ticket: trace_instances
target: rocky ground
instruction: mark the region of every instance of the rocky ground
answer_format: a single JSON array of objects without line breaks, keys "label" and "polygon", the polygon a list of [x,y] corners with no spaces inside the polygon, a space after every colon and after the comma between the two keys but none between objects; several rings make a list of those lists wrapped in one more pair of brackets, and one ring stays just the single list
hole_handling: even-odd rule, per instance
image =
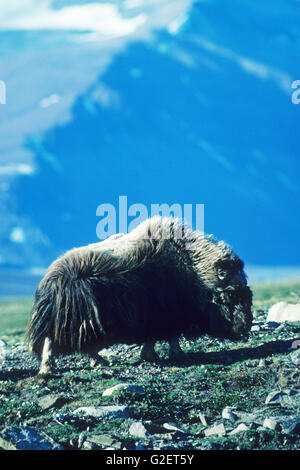
[{"label": "rocky ground", "polygon": [[0,449],[22,448],[45,449],[172,449],[177,450],[214,449],[300,449],[300,322],[285,323],[266,322],[267,310],[256,308],[252,329],[248,343],[221,341],[205,336],[194,342],[181,339],[181,345],[187,356],[181,361],[176,362],[167,360],[167,344],[158,342],[156,349],[162,360],[158,363],[148,363],[140,360],[138,346],[118,345],[102,352],[107,364],[92,368],[87,358],[81,355],[60,358],[52,375],[45,379],[35,378],[40,364],[27,353],[22,330],[5,336],[0,346]]}]

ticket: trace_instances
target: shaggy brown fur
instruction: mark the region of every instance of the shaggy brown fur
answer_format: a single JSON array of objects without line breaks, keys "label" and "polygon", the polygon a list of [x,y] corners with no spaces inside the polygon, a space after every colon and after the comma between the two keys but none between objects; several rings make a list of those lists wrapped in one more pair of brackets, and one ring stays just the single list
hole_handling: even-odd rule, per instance
[{"label": "shaggy brown fur", "polygon": [[182,334],[188,337],[197,337],[206,333],[219,338],[237,339],[248,332],[252,321],[251,308],[252,298],[243,269],[243,263],[229,246],[185,227],[177,219],[154,217],[144,222],[127,235],[119,234],[106,241],[71,250],[53,262],[37,289],[33,310],[27,332],[30,350],[42,357],[41,372],[48,372],[52,355],[80,352],[93,355],[101,349],[116,343],[145,343],[141,353],[143,358],[150,359],[154,357],[154,345],[156,340],[168,340],[170,344],[170,354],[175,356],[181,353],[177,338]]}]

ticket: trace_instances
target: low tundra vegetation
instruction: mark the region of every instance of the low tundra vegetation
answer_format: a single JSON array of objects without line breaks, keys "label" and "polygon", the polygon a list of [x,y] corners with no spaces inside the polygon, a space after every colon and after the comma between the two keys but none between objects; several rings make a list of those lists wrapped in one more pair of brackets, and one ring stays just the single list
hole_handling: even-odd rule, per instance
[{"label": "low tundra vegetation", "polygon": [[[292,341],[300,337],[300,324],[296,323],[269,328],[265,324],[268,305],[279,300],[295,301],[295,292],[300,292],[300,284],[254,286],[254,322],[261,327],[252,332],[248,342],[222,342],[205,335],[193,342],[181,338],[181,345],[187,354],[180,362],[167,360],[167,347],[165,343],[157,343],[156,349],[161,358],[161,362],[149,363],[140,360],[140,348],[135,345],[130,346],[118,345],[111,348],[112,354],[106,357],[107,364],[92,369],[87,358],[80,355],[59,358],[53,375],[43,380],[36,377],[39,365],[37,361],[28,355],[24,341],[24,332],[29,313],[31,302],[13,299],[0,302],[0,338],[6,342],[6,352],[0,368],[0,436],[3,429],[11,426],[30,427],[43,431],[66,449],[112,447],[117,449],[132,448],[142,444],[146,448],[213,449],[299,449],[299,429],[286,434],[280,429],[267,429],[262,426],[265,417],[284,417],[292,419],[300,415],[300,400],[296,399],[300,391],[300,377],[299,370],[290,359]],[[97,406],[118,405],[127,406],[130,411],[130,419],[110,417],[98,418],[73,414],[75,410],[84,406]],[[265,401],[271,391],[282,391],[292,398],[290,403],[269,405]],[[109,396],[102,396],[103,391],[120,383],[138,384],[142,389],[138,391],[122,390]],[[143,423],[148,431],[145,438],[133,436],[130,432],[130,425],[136,421]],[[244,413],[248,421],[241,415],[234,423],[224,420],[221,413],[226,406],[239,413]],[[223,423],[225,431],[223,435],[206,436],[205,431],[209,428]],[[186,434],[164,429],[164,423],[172,423],[185,430]],[[247,423],[247,429],[237,434],[229,434],[242,422]]]}]

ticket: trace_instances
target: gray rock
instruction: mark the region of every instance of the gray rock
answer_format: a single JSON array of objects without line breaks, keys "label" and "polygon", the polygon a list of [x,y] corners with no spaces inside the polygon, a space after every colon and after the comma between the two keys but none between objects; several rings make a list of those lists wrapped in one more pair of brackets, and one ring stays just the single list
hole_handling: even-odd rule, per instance
[{"label": "gray rock", "polygon": [[59,395],[46,395],[39,400],[38,404],[41,408],[45,410],[53,408],[59,408],[69,400],[65,396]]},{"label": "gray rock", "polygon": [[97,446],[102,447],[107,447],[112,445],[115,439],[109,435],[105,434],[101,435],[96,435],[88,437],[87,441],[97,445]]},{"label": "gray rock", "polygon": [[129,429],[129,431],[130,435],[131,435],[138,438],[146,438],[150,435],[149,434],[146,428],[142,422],[136,422],[132,423]]},{"label": "gray rock", "polygon": [[280,333],[281,331],[285,329],[286,326],[285,323],[278,324],[279,323],[274,322],[270,322],[272,325],[276,323],[277,324],[276,328],[276,334]]},{"label": "gray rock", "polygon": [[108,449],[116,450],[121,449],[122,443],[111,436],[107,434],[98,434],[96,435],[88,436],[84,442],[83,447],[89,450]]},{"label": "gray rock", "polygon": [[281,428],[280,424],[276,418],[272,417],[266,417],[263,423],[263,427],[269,429],[274,430],[278,430]]},{"label": "gray rock", "polygon": [[233,422],[238,419],[238,417],[233,411],[231,407],[228,406],[224,408],[222,412],[222,418],[230,421]]},{"label": "gray rock", "polygon": [[296,416],[296,417],[287,418],[283,419],[281,423],[282,431],[285,434],[295,434],[300,435],[300,416]]},{"label": "gray rock", "polygon": [[219,424],[218,424],[204,430],[204,433],[206,437],[216,435],[219,437],[221,437],[225,435],[226,433],[225,427],[224,427],[223,423]]},{"label": "gray rock", "polygon": [[97,406],[81,407],[75,410],[73,414],[82,414],[86,416],[97,418],[130,418],[130,411],[128,406],[124,405],[112,405],[110,406]]},{"label": "gray rock", "polygon": [[289,406],[293,405],[293,400],[290,395],[289,393],[282,391],[276,390],[269,393],[265,401],[266,406],[267,405],[271,405]]},{"label": "gray rock", "polygon": [[115,355],[115,354],[111,349],[107,349],[105,348],[100,351],[99,351],[98,355],[105,358],[110,358],[110,357]]},{"label": "gray rock", "polygon": [[123,391],[135,393],[143,393],[143,388],[136,384],[122,383],[114,386],[105,390],[102,394],[102,396],[110,396],[115,394],[119,392],[119,391]]},{"label": "gray rock", "polygon": [[183,434],[190,434],[188,433],[190,432],[185,429],[177,426],[176,424],[172,423],[164,423],[163,426],[163,428],[171,432],[177,432]]},{"label": "gray rock", "polygon": [[261,324],[253,324],[253,326],[252,326],[250,331],[253,332],[261,331],[262,327]]},{"label": "gray rock", "polygon": [[96,450],[97,446],[94,444],[88,441],[84,441],[82,446],[82,450]]},{"label": "gray rock", "polygon": [[300,322],[300,303],[294,304],[290,304],[286,302],[280,302],[273,305],[270,309],[268,313],[266,321],[269,322],[274,322],[281,323],[285,321],[292,322]]},{"label": "gray rock", "polygon": [[260,425],[263,423],[263,419],[260,415],[259,412],[255,413],[250,413],[242,411],[237,411],[236,409],[235,413],[240,421],[241,421],[250,426],[254,425],[252,424],[256,424]]},{"label": "gray rock", "polygon": [[13,427],[6,428],[1,432],[0,437],[0,448],[6,450],[64,450],[61,446],[53,441],[49,436],[42,432],[37,432],[35,429],[27,427],[22,428],[17,426]]},{"label": "gray rock", "polygon": [[300,349],[295,349],[291,354],[290,352],[289,357],[292,363],[296,366],[300,366]]},{"label": "gray rock", "polygon": [[201,422],[204,426],[207,426],[208,424],[205,416],[201,411],[200,413],[199,411],[198,416]]},{"label": "gray rock", "polygon": [[81,432],[78,438],[77,445],[78,448],[81,448],[83,444],[83,443],[85,440],[85,433],[83,432]]},{"label": "gray rock", "polygon": [[229,431],[229,435],[234,435],[238,433],[247,431],[251,428],[249,426],[244,423],[240,423],[237,427],[230,432]]}]

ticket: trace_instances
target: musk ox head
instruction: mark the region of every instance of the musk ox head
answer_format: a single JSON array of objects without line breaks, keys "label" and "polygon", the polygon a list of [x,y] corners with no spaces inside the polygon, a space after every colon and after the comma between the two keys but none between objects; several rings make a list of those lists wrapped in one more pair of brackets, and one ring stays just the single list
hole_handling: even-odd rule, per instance
[{"label": "musk ox head", "polygon": [[216,321],[221,327],[221,333],[226,337],[230,339],[235,340],[246,337],[251,327],[253,317],[251,312],[252,302],[252,293],[247,284],[247,278],[244,269],[244,264],[240,258],[232,251],[230,253],[226,252],[225,258],[218,260],[214,266],[217,278],[217,284],[213,294],[213,301],[217,306],[219,310]]},{"label": "musk ox head", "polygon": [[213,248],[219,253],[217,257],[210,268],[208,277],[213,298],[212,303],[208,309],[209,323],[209,328],[212,335],[221,338],[227,338],[233,340],[245,339],[249,332],[253,319],[251,310],[252,304],[252,293],[247,284],[247,278],[244,269],[244,263],[232,249],[223,242],[217,242]]},{"label": "musk ox head", "polygon": [[245,339],[247,336],[251,327],[252,321],[252,314],[251,310],[252,302],[252,292],[248,286],[230,285],[229,286],[216,289],[213,296],[213,305],[215,306],[210,309],[210,328],[214,336],[221,338],[227,338],[233,340]]}]

